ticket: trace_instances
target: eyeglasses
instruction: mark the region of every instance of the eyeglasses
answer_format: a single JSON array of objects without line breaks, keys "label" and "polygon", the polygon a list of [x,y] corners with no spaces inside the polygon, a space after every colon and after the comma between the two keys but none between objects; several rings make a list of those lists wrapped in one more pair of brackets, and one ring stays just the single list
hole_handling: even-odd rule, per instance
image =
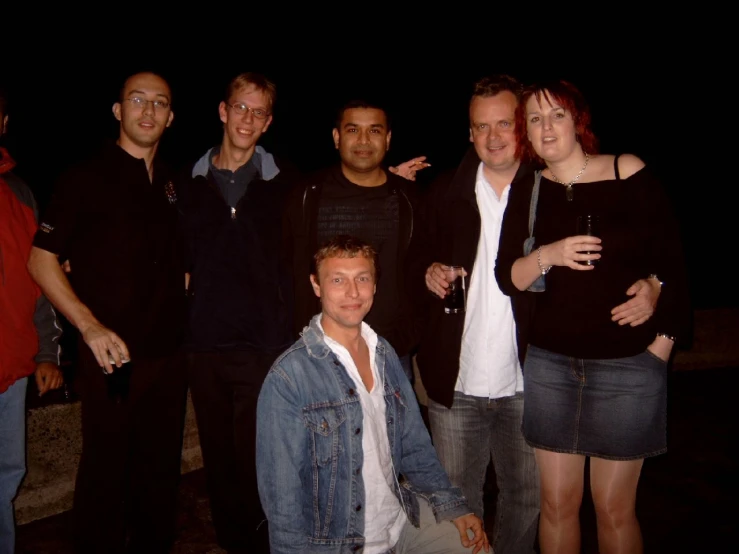
[{"label": "eyeglasses", "polygon": [[148,100],[144,98],[135,96],[133,97],[123,99],[130,102],[133,107],[142,109],[146,107],[150,102],[154,109],[167,109],[170,105],[169,101],[161,100]]},{"label": "eyeglasses", "polygon": [[249,108],[246,104],[242,103],[236,103],[232,104],[226,104],[231,108],[238,114],[243,115],[249,112],[251,112],[254,118],[262,120],[267,118],[270,114],[267,110],[260,108]]}]

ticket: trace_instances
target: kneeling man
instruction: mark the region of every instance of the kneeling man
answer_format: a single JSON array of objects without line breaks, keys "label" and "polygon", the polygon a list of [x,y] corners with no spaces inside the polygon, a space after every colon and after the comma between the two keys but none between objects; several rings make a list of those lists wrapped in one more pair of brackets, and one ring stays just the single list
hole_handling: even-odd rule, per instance
[{"label": "kneeling man", "polygon": [[453,487],[439,462],[419,410],[413,390],[392,347],[363,321],[373,304],[377,275],[377,255],[372,247],[354,237],[338,236],[316,252],[310,281],[323,309],[313,318],[299,340],[275,361],[262,387],[258,403],[257,428],[257,467],[260,497],[267,516],[272,554],[290,553],[442,553],[490,551],[481,520],[472,514],[460,489]]}]

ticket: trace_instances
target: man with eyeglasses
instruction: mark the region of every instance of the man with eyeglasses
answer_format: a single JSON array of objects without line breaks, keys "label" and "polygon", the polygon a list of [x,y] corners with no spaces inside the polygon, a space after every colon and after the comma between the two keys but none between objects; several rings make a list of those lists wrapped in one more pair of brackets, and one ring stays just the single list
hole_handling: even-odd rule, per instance
[{"label": "man with eyeglasses", "polygon": [[260,387],[275,358],[292,342],[289,276],[281,261],[281,221],[284,198],[297,177],[288,165],[256,144],[271,125],[276,86],[265,76],[257,73],[242,73],[230,81],[218,109],[223,126],[223,139],[195,164],[181,194],[187,258],[189,314],[186,341],[189,386],[195,410],[206,475],[212,518],[219,546],[229,552],[269,552],[268,533],[257,490],[255,458],[256,408]]},{"label": "man with eyeglasses", "polygon": [[[35,236],[28,269],[47,297],[80,332],[76,372],[81,396],[83,445],[74,495],[74,524],[80,553],[167,553],[173,544],[186,388],[184,362],[180,351],[185,309],[183,250],[178,238],[177,199],[170,172],[157,155],[160,138],[173,119],[170,88],[163,78],[149,71],[128,77],[112,110],[119,123],[118,140],[63,175]],[[73,268],[68,278],[58,262],[71,259]]]}]

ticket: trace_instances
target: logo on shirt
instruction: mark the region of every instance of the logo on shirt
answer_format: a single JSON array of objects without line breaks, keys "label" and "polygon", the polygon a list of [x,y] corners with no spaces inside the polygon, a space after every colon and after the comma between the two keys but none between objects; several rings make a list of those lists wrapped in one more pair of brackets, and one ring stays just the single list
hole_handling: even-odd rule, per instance
[{"label": "logo on shirt", "polygon": [[46,234],[51,233],[54,229],[54,227],[46,223],[41,223],[39,227],[41,231],[45,232]]},{"label": "logo on shirt", "polygon": [[174,185],[172,181],[168,181],[164,187],[167,198],[170,204],[174,204],[177,200],[176,192]]}]

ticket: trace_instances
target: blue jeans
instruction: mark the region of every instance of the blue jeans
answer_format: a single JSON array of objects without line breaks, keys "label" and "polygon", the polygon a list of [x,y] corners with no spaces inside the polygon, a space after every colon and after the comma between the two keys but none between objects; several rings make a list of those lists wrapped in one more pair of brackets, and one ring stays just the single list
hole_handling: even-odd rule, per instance
[{"label": "blue jeans", "polygon": [[471,396],[456,392],[451,410],[429,399],[429,418],[433,440],[439,457],[453,484],[461,488],[468,501],[469,506],[479,518],[483,518],[483,488],[488,463],[492,460],[496,476],[498,491],[494,527],[489,539],[496,554],[533,553],[537,531],[540,499],[538,470],[532,448],[527,445],[521,431],[523,412],[523,394],[493,399]]},{"label": "blue jeans", "polygon": [[0,394],[0,554],[13,554],[15,545],[15,526],[13,502],[26,471],[25,456],[25,401],[28,378],[24,378],[17,381],[6,391]]}]

